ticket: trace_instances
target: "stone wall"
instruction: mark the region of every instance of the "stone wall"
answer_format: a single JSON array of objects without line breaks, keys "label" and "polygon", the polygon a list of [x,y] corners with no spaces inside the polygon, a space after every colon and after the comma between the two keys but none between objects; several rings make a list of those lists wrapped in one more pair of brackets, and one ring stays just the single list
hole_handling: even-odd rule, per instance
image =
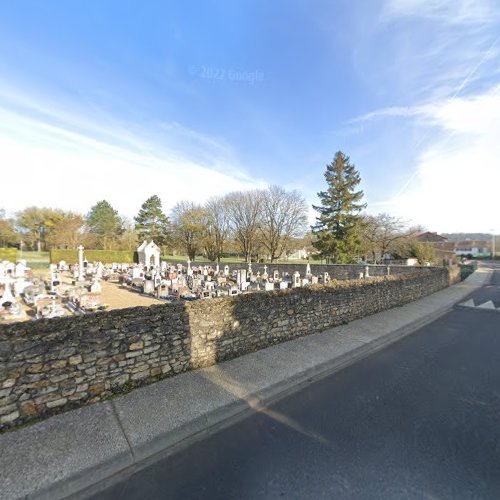
[{"label": "stone wall", "polygon": [[[325,272],[329,273],[331,279],[347,280],[358,279],[365,270],[365,265],[320,264],[311,263],[310,265],[312,274],[319,276]],[[430,268],[423,266],[383,265],[369,265],[369,274],[371,277],[424,272]],[[282,273],[286,272],[291,275],[297,271],[301,274],[301,277],[305,277],[307,265],[303,263],[271,264],[252,263],[252,269],[253,273],[264,273],[264,266],[266,266],[268,275],[272,275],[275,269]],[[248,269],[248,264],[240,262],[238,263],[227,263],[229,267],[230,271],[241,269]],[[211,265],[214,269],[216,266],[216,262],[200,261],[192,262],[192,266],[205,265]],[[221,262],[220,269],[222,270],[226,264]]]},{"label": "stone wall", "polygon": [[102,312],[86,316],[51,319],[0,326],[0,429],[45,417],[54,413],[105,399],[114,394],[126,392],[135,386],[189,370],[209,365],[300,336],[316,332],[396,306],[401,305],[444,288],[458,280],[459,270],[442,268],[435,268],[413,273],[350,281],[335,281],[328,285],[258,293],[186,303],[157,305]]}]

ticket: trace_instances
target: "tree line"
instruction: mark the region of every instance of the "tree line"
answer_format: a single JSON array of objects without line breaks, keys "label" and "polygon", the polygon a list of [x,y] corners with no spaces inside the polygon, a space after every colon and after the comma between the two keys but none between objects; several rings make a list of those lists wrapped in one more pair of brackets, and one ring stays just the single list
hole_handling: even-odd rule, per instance
[{"label": "tree line", "polygon": [[29,207],[8,218],[0,210],[0,246],[20,245],[35,250],[76,248],[81,243],[87,248],[134,251],[142,240],[154,240],[165,254],[187,255],[191,260],[201,256],[211,261],[218,261],[225,255],[241,255],[248,261],[263,258],[272,262],[303,249],[313,257],[336,263],[351,263],[360,260],[378,262],[389,254],[396,258],[416,257],[420,260],[433,260],[432,251],[414,239],[422,229],[418,227],[411,228],[402,220],[389,214],[369,215],[365,213],[364,193],[359,187],[361,180],[360,174],[347,155],[339,151],[325,170],[326,189],[318,193],[319,204],[312,206],[318,214],[314,226],[308,227],[307,203],[299,191],[288,191],[279,186],[271,186],[267,189],[232,192],[224,196],[214,197],[203,204],[186,201],[178,202],[167,216],[163,209],[161,199],[156,195],[148,197],[132,221],[122,216],[105,200],[99,201],[84,215],[60,209]]},{"label": "tree line", "polygon": [[135,250],[141,241],[152,240],[161,247],[164,253],[187,255],[193,261],[198,255],[213,261],[220,260],[224,254],[236,254],[244,256],[248,260],[264,256],[273,261],[302,246],[307,228],[307,204],[299,192],[286,190],[279,186],[272,186],[266,189],[231,193],[224,196],[210,198],[205,204],[197,204],[191,201],[182,201],[176,204],[168,215],[163,211],[161,199],[155,194],[144,202],[133,221],[121,216],[106,200],[98,201],[86,215],[49,208],[29,207],[16,213],[13,218],[7,219],[4,212],[0,213],[0,246],[9,246],[23,244],[25,249],[44,250],[55,248],[75,248],[81,243],[87,248],[111,250]]}]

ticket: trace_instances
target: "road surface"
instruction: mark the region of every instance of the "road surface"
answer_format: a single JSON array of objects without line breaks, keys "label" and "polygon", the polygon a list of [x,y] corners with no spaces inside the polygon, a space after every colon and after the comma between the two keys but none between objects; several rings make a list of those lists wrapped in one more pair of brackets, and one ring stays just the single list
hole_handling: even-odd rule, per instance
[{"label": "road surface", "polygon": [[475,307],[491,300],[495,307],[500,307],[500,271],[495,271],[491,284],[480,289],[473,297],[472,307],[459,307],[418,332],[343,370],[319,381],[275,403],[263,412],[257,413],[171,456],[161,460],[94,495],[94,499],[189,499],[364,498],[369,499],[416,498],[500,498],[500,311]]}]

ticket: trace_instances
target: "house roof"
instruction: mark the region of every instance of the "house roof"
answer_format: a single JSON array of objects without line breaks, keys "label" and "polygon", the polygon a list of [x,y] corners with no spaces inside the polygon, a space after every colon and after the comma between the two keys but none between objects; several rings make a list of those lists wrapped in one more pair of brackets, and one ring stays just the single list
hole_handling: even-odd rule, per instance
[{"label": "house roof", "polygon": [[154,241],[151,241],[147,246],[155,249],[156,250],[160,250],[158,246],[158,245],[155,244]]},{"label": "house roof", "polygon": [[485,240],[462,240],[464,241],[459,241],[455,243],[456,248],[474,248],[472,247],[481,248],[485,248],[489,246],[489,242]]},{"label": "house roof", "polygon": [[439,235],[435,232],[426,232],[419,234],[416,238],[416,240],[420,242],[426,242],[437,243],[446,242],[447,238],[443,236]]},{"label": "house roof", "polygon": [[440,250],[450,252],[454,252],[455,248],[455,243],[453,242],[437,242],[439,243],[435,243],[434,246],[435,248]]}]

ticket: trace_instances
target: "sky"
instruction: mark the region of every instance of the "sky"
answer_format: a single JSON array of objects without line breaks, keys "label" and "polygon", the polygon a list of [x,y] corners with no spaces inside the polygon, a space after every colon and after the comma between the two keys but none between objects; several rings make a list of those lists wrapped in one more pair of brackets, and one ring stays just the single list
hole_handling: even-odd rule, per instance
[{"label": "sky", "polygon": [[385,212],[437,232],[500,232],[497,200],[500,182],[500,2],[493,0],[210,0],[196,2],[107,0],[18,0],[0,3],[0,206],[10,214],[32,204],[86,213],[98,200],[107,199],[122,215],[133,217],[147,197],[158,194],[167,213],[180,200],[203,202],[213,196],[275,184],[300,191],[310,204],[317,203],[317,192],[325,188],[324,170],[339,149],[346,153],[359,170],[369,214]]}]

